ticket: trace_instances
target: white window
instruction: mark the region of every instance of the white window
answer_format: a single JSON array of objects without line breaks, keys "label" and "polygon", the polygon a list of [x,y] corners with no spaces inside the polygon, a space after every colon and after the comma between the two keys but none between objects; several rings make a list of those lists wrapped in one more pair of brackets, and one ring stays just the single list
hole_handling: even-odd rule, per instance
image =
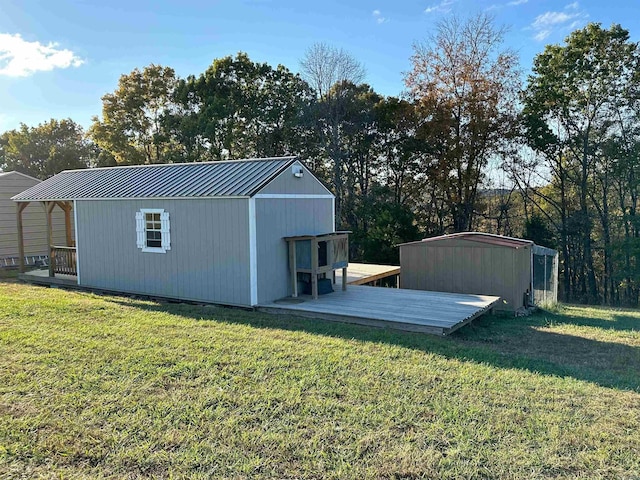
[{"label": "white window", "polygon": [[142,209],[136,213],[136,223],[137,245],[143,252],[160,253],[166,253],[170,248],[170,230],[169,213],[161,209]]}]

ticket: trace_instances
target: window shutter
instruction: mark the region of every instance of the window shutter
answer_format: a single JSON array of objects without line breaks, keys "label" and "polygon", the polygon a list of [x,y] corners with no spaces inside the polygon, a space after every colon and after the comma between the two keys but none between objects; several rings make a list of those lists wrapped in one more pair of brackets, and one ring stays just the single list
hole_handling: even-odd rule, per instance
[{"label": "window shutter", "polygon": [[169,212],[162,212],[160,217],[161,219],[162,248],[165,250],[170,250],[170,229]]},{"label": "window shutter", "polygon": [[136,214],[136,222],[137,244],[137,248],[141,249],[145,247],[145,231],[144,216],[143,212],[139,211]]}]

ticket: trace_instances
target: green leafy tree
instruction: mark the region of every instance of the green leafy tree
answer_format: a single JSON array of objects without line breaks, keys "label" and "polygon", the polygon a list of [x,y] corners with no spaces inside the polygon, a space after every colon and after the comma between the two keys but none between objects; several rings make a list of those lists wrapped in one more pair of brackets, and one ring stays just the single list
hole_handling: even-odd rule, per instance
[{"label": "green leafy tree", "polygon": [[33,127],[29,127],[22,123],[18,129],[5,132],[0,136],[0,169],[7,171],[15,170],[40,179],[45,179],[63,170],[85,168],[96,163],[98,152],[96,146],[86,138],[82,127],[69,119],[57,120],[53,119]]},{"label": "green leafy tree", "polygon": [[[621,126],[619,119],[627,114],[621,111],[620,99],[633,87],[638,71],[637,45],[629,41],[629,33],[617,24],[606,30],[598,24],[589,24],[585,28],[572,32],[562,45],[551,45],[535,58],[533,73],[529,78],[524,98],[529,145],[551,161],[549,165],[555,176],[552,181],[560,183],[564,192],[572,188],[577,192],[578,211],[570,217],[580,232],[581,244],[575,253],[580,256],[575,263],[579,270],[572,277],[577,280],[571,285],[572,295],[589,303],[597,303],[600,298],[600,287],[604,287],[603,294],[605,302],[614,288],[611,255],[611,199],[614,183],[613,179],[614,163],[606,148],[611,139],[619,137]],[[594,251],[595,219],[600,221],[598,236],[603,239],[603,282],[599,285]],[[563,246],[566,264],[570,252]],[[560,241],[564,244],[568,241],[566,237]]]},{"label": "green leafy tree", "polygon": [[420,235],[413,212],[408,206],[393,202],[393,191],[387,187],[375,184],[368,195],[360,199],[357,209],[357,214],[362,220],[353,232],[354,257],[372,263],[397,265],[399,261],[399,250],[396,245],[405,242],[417,240]]},{"label": "green leafy tree", "polygon": [[522,235],[523,238],[534,241],[538,245],[554,248],[556,244],[554,237],[554,234],[548,223],[542,215],[538,214],[534,214],[529,219],[525,221],[524,228]]},{"label": "green leafy tree", "polygon": [[168,118],[173,130],[190,157],[203,154],[209,159],[218,160],[230,158],[265,157],[298,153],[303,149],[305,116],[313,97],[310,87],[300,78],[281,65],[274,69],[269,64],[252,62],[245,53],[239,53],[234,57],[229,56],[217,60],[199,77],[192,76],[179,82],[176,91],[177,112]]},{"label": "green leafy tree", "polygon": [[165,127],[164,118],[173,108],[173,95],[176,84],[176,78],[174,70],[170,68],[152,64],[141,70],[135,68],[130,74],[121,76],[116,91],[103,96],[102,118],[94,117],[89,133],[92,139],[118,164],[141,164],[166,163],[176,159],[176,147]]}]

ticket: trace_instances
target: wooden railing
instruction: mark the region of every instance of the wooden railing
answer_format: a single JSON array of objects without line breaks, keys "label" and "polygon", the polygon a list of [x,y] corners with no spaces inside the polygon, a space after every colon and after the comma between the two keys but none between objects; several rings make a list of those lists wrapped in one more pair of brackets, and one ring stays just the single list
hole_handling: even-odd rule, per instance
[{"label": "wooden railing", "polygon": [[66,274],[67,275],[77,275],[76,247],[56,246],[50,246],[50,273]]}]

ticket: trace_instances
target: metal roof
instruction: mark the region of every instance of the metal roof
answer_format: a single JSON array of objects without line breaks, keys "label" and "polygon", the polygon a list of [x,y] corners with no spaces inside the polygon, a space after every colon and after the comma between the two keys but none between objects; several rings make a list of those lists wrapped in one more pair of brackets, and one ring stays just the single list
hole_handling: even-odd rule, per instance
[{"label": "metal roof", "polygon": [[520,248],[524,246],[529,246],[534,245],[533,241],[498,235],[479,232],[462,232],[451,234],[428,238],[418,241],[405,243],[398,246],[409,245],[417,245],[432,242],[437,242],[450,239],[459,239],[488,244],[513,248]]},{"label": "metal roof", "polygon": [[23,177],[29,179],[39,182],[41,182],[41,180],[29,175],[16,171],[5,171],[7,172],[0,171],[0,177],[7,177],[10,175],[18,175]]},{"label": "metal roof", "polygon": [[299,160],[295,157],[279,157],[273,158],[179,164],[165,164],[96,168],[64,171],[36,185],[13,197],[13,201],[57,201],[79,199],[113,199],[160,198],[175,197],[179,198],[230,197],[245,197],[253,195],[293,163]]}]

